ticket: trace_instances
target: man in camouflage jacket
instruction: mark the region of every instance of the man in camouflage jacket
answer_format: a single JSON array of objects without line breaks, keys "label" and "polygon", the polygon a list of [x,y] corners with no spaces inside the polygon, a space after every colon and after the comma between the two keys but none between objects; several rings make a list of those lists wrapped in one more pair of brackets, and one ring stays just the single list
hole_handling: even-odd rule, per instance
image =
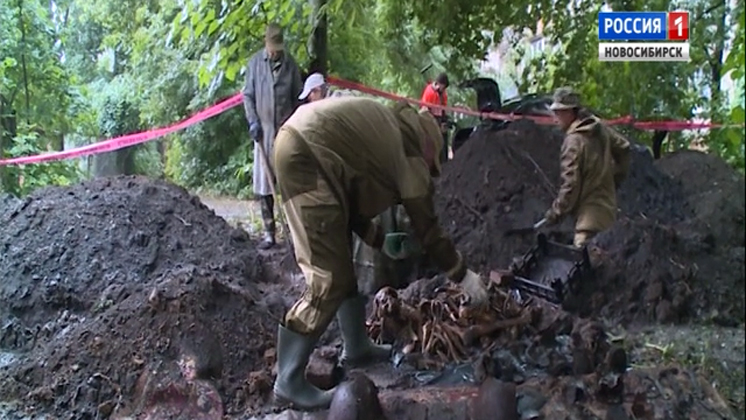
[{"label": "man in camouflage jacket", "polygon": [[579,95],[570,88],[564,87],[556,90],[551,108],[566,135],[561,148],[561,185],[557,196],[545,216],[549,225],[560,222],[565,216],[570,215],[576,218],[573,244],[577,247],[583,247],[598,233],[609,228],[616,220],[617,205],[616,200],[616,189],[627,176],[630,158],[629,152],[630,144],[625,138],[582,107]]},{"label": "man in camouflage jacket", "polygon": [[295,250],[295,257],[305,277],[307,287],[300,299],[290,308],[278,330],[278,372],[273,391],[279,401],[287,401],[297,408],[310,409],[329,406],[334,390],[323,391],[310,384],[303,374],[316,342],[336,315],[343,340],[342,362],[347,365],[364,363],[389,356],[391,348],[374,344],[367,335],[365,323],[365,296],[361,295],[355,277],[352,252],[352,233],[356,234],[368,245],[395,260],[408,259],[413,249],[407,232],[386,232],[370,220],[396,204],[403,204],[419,243],[451,280],[457,283],[472,304],[483,305],[488,302],[487,286],[480,275],[468,269],[453,243],[440,226],[433,204],[434,185],[432,177],[440,174],[439,154],[442,147],[442,138],[436,121],[428,112],[419,113],[408,104],[398,104],[394,109],[368,98],[343,97],[316,101],[300,107],[280,129],[275,144],[274,159],[279,187]]},{"label": "man in camouflage jacket", "polygon": [[[353,238],[353,257],[359,292],[365,295],[372,295],[385,286],[389,286],[397,288],[404,287],[414,275],[423,254],[416,239],[412,241],[413,245],[412,251],[407,258],[395,260],[389,257],[384,253],[366,244],[356,233]],[[310,103],[330,98],[353,96],[352,92],[331,90],[323,75],[319,73],[313,73],[305,80],[303,90],[298,99]],[[372,219],[373,223],[381,227],[384,233],[405,232],[414,238],[415,234],[411,227],[410,219],[402,205],[396,205],[386,210]]]}]

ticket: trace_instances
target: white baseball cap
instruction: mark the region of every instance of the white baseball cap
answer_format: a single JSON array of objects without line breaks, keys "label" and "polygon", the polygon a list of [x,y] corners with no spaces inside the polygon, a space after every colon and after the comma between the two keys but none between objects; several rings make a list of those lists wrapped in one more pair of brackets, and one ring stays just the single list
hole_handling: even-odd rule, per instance
[{"label": "white baseball cap", "polygon": [[306,80],[304,84],[303,90],[299,96],[299,100],[303,100],[306,99],[313,89],[317,88],[326,84],[324,77],[321,73],[314,73],[309,75]]}]

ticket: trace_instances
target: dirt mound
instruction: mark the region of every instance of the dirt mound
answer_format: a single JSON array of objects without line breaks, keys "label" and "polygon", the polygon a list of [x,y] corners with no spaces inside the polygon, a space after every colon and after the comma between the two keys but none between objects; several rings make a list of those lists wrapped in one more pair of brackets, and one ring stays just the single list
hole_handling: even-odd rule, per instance
[{"label": "dirt mound", "polygon": [[162,365],[173,371],[188,371],[197,378],[220,378],[215,381],[228,409],[248,403],[246,379],[252,371],[262,371],[271,366],[276,324],[286,306],[282,298],[269,305],[262,296],[264,273],[263,262],[246,233],[232,228],[183,189],[164,182],[132,177],[95,180],[67,188],[50,188],[38,191],[23,201],[4,199],[0,205],[0,266],[4,267],[0,287],[0,348],[15,359],[0,370],[0,400],[22,400],[27,406],[54,410],[65,418],[106,418],[111,411],[120,409],[148,381],[148,373]]},{"label": "dirt mound", "polygon": [[711,321],[728,326],[743,324],[746,294],[744,283],[746,189],[743,176],[717,157],[693,151],[682,151],[667,156],[656,164],[667,173],[681,180],[690,207],[695,216],[682,222],[665,225],[648,220],[620,220],[613,229],[600,235],[596,243],[602,250],[598,260],[600,267],[593,297],[587,310],[609,316],[620,316],[627,321],[657,320],[661,322],[677,322],[689,320]]},{"label": "dirt mound", "polygon": [[744,215],[746,207],[746,182],[744,176],[733,169],[719,157],[696,151],[683,150],[678,152],[666,155],[655,163],[657,167],[670,176],[682,181],[683,190],[698,221],[704,223],[718,246],[746,246],[746,233]]},{"label": "dirt mound", "polygon": [[694,214],[686,199],[686,193],[682,178],[668,176],[656,167],[654,159],[648,150],[642,146],[632,145],[632,156],[628,176],[617,192],[617,204],[621,211],[620,217],[640,218],[672,223],[689,218]]},{"label": "dirt mound", "polygon": [[586,285],[584,305],[581,313],[585,315],[600,315],[627,323],[654,320],[663,323],[691,321],[711,321],[726,325],[736,325],[744,321],[744,247],[717,248],[698,227],[690,224],[666,225],[653,221],[624,219],[619,221],[612,229],[599,235],[595,243],[598,247],[595,257],[597,268],[596,282]]},{"label": "dirt mound", "polygon": [[[599,267],[597,281],[584,287],[582,313],[586,315],[602,315],[628,322],[657,320],[663,322],[709,319],[729,325],[744,320],[744,178],[716,157],[696,152],[676,153],[656,163],[646,149],[633,145],[630,174],[618,192],[619,222],[593,242],[601,248],[596,256]],[[509,129],[495,133],[480,133],[466,143],[452,161],[445,165],[436,205],[441,219],[472,266],[482,269],[506,268],[513,258],[524,254],[534,243],[533,234],[504,236],[507,229],[530,226],[541,218],[555,196],[559,179],[559,152],[562,136],[557,130],[539,126],[529,122],[518,122]],[[573,228],[571,219],[549,231],[550,238],[569,242]]]},{"label": "dirt mound", "polygon": [[53,316],[62,308],[77,311],[90,309],[106,289],[118,284],[136,285],[146,283],[164,272],[181,264],[193,264],[245,280],[262,277],[262,268],[247,234],[229,226],[186,190],[167,183],[134,177],[124,177],[91,181],[68,188],[49,188],[38,191],[22,201],[6,206],[7,211],[0,215],[0,266],[4,267],[3,280],[0,286],[0,300],[8,303],[0,309],[0,315],[9,313],[27,323],[43,322]]},{"label": "dirt mound", "polygon": [[[534,242],[533,235],[503,236],[508,229],[530,226],[540,220],[556,195],[559,184],[559,158],[562,135],[557,129],[537,125],[529,121],[518,121],[504,131],[479,133],[464,144],[453,160],[444,165],[436,206],[442,221],[472,265],[484,268],[506,267],[513,258],[526,252]],[[690,215],[680,184],[657,170],[649,153],[633,146],[630,174],[618,193],[621,215],[667,221],[681,220]],[[567,220],[554,230],[553,235],[559,239],[568,240],[573,229],[573,221]]]}]

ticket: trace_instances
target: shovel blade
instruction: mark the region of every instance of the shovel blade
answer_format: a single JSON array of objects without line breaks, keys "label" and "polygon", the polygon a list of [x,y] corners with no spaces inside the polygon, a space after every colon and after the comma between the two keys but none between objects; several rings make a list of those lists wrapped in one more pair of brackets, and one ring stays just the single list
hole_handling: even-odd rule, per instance
[{"label": "shovel blade", "polygon": [[530,227],[527,227],[507,230],[504,235],[506,236],[524,234],[532,233],[536,231],[547,223],[546,217]]}]

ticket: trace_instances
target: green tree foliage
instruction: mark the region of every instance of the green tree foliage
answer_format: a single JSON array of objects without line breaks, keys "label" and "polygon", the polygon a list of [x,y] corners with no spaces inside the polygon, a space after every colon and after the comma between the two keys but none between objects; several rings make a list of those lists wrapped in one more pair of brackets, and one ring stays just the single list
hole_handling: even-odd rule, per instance
[{"label": "green tree foliage", "polygon": [[[58,161],[54,162],[19,166],[10,168],[10,174],[15,181],[6,185],[5,192],[19,196],[23,196],[40,187],[51,185],[69,185],[79,179],[81,175],[79,168],[72,161]],[[40,147],[44,142],[38,133],[22,125],[19,135],[15,136],[13,143],[7,151],[8,157],[35,155],[48,151]]]},{"label": "green tree foliage", "polygon": [[746,121],[745,87],[746,65],[746,17],[744,2],[740,1],[732,14],[734,24],[732,28],[735,35],[731,48],[723,67],[723,71],[735,84],[735,93],[730,104],[729,122],[737,126],[729,129],[721,147],[720,154],[726,157],[731,164],[744,170],[744,158],[745,152],[744,141],[746,137],[743,126]]},{"label": "green tree foliage", "polygon": [[[692,63],[600,63],[597,59],[597,13],[601,4],[590,0],[541,0],[537,2],[513,2],[488,0],[425,2],[410,0],[332,0],[313,2],[294,0],[119,0],[84,1],[80,0],[12,0],[0,2],[0,120],[3,129],[0,156],[27,154],[94,142],[115,135],[168,125],[231,95],[242,87],[247,59],[262,47],[264,27],[270,22],[278,22],[286,29],[286,44],[302,68],[310,66],[310,38],[320,14],[327,16],[329,74],[411,97],[418,97],[427,80],[446,70],[454,86],[448,91],[452,104],[470,104],[469,93],[457,89],[458,81],[478,75],[478,65],[490,48],[499,43],[506,28],[516,35],[508,41],[525,44],[524,34],[535,30],[539,19],[546,24],[546,31],[557,49],[524,65],[526,51],[517,46],[512,54],[522,62],[504,66],[524,69],[517,81],[522,91],[549,91],[560,85],[576,85],[590,106],[606,116],[633,114],[637,119],[679,119],[697,117],[742,124],[744,119],[743,95],[726,95],[723,81],[732,80],[744,89],[744,2],[669,0],[610,0],[613,10],[689,10],[692,14]],[[252,147],[241,107],[158,141],[119,154],[121,171],[167,177],[189,188],[205,188],[231,194],[246,193],[250,186]],[[5,188],[18,192],[42,183],[64,183],[76,179],[78,162],[60,164],[17,167],[0,170],[0,179]],[[694,134],[706,137],[709,149],[743,168],[743,127]],[[694,135],[676,133],[671,136],[674,147],[685,147]],[[649,134],[634,133],[644,141]],[[511,81],[503,73],[501,83]]]},{"label": "green tree foliage", "polygon": [[[556,86],[569,85],[580,91],[589,107],[608,117],[631,115],[638,120],[660,120],[708,118],[715,122],[728,121],[728,97],[722,93],[721,81],[730,68],[723,55],[728,39],[724,24],[739,14],[743,17],[743,3],[735,10],[730,10],[727,2],[720,0],[677,3],[666,0],[625,0],[608,2],[614,11],[653,11],[682,9],[690,11],[692,27],[690,31],[691,63],[629,63],[601,62],[597,61],[598,27],[597,15],[602,4],[589,0],[559,3],[545,31],[555,46],[554,51],[536,59],[527,66],[523,75],[523,90],[551,91]],[[737,166],[743,167],[743,128],[740,128],[740,147],[736,138],[739,130],[712,130],[708,133],[669,133],[673,148],[687,147],[694,136],[707,136],[707,146]],[[739,43],[743,44],[743,27],[734,31],[736,37],[730,57],[730,66],[737,66]],[[634,136],[643,141],[648,141],[650,133],[634,132]],[[733,77],[743,79],[743,75],[734,70]],[[743,69],[743,52],[740,52],[741,64]],[[565,18],[557,11],[565,11]]]},{"label": "green tree foliage", "polygon": [[[0,101],[0,117],[2,131],[0,135],[0,156],[11,157],[32,151],[60,150],[63,146],[64,135],[70,128],[69,120],[65,116],[71,102],[69,91],[71,75],[60,61],[61,51],[57,36],[57,25],[51,20],[51,12],[44,2],[18,0],[0,3]],[[0,168],[0,187],[7,191],[18,193],[26,191],[21,182],[25,179],[25,186],[36,185],[28,173],[38,173],[37,169]],[[56,182],[57,176],[43,178],[50,183]]]}]

